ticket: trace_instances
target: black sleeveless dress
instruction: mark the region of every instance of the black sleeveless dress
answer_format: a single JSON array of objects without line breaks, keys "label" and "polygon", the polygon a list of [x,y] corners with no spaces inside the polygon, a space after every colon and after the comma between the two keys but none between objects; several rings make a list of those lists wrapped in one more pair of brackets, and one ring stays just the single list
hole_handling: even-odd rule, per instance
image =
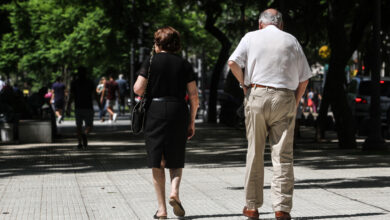
[{"label": "black sleeveless dress", "polygon": [[[144,133],[148,158],[148,167],[159,168],[163,155],[166,162],[166,168],[183,168],[185,160],[185,147],[187,139],[189,116],[188,106],[185,100],[187,85],[190,82],[197,80],[191,64],[186,60],[175,54],[169,53],[157,53],[153,58],[151,66],[149,83],[148,87],[147,96],[151,101],[147,110]],[[149,57],[143,64],[140,71],[140,75],[147,78],[147,73],[149,66]]]}]

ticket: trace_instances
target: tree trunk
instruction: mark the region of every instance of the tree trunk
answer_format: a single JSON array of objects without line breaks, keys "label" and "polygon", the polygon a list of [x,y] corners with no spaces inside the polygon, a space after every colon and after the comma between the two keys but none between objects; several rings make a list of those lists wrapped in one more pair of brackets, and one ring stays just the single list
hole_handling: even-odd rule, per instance
[{"label": "tree trunk", "polygon": [[217,17],[213,15],[211,10],[208,10],[207,17],[205,25],[205,29],[217,39],[221,43],[221,47],[218,58],[217,62],[213,70],[211,81],[209,98],[208,107],[208,122],[213,123],[217,123],[217,110],[216,112],[218,93],[218,87],[220,79],[221,74],[226,63],[229,57],[229,52],[231,45],[231,43],[224,33],[220,30],[214,26]]},{"label": "tree trunk", "polygon": [[339,148],[356,148],[356,141],[355,136],[356,132],[354,124],[354,120],[352,115],[352,111],[348,105],[345,88],[345,71],[344,69],[347,62],[339,60],[337,55],[331,58],[330,66],[328,76],[326,83],[325,88],[328,92],[323,95],[328,97],[326,98],[329,100],[335,121],[337,135],[339,142]]},{"label": "tree trunk", "polygon": [[363,146],[363,150],[385,149],[385,144],[381,134],[381,116],[380,93],[380,84],[381,58],[381,50],[380,52],[381,44],[380,34],[381,18],[381,0],[374,0],[375,10],[373,24],[373,58],[371,76],[371,94],[370,117],[370,125],[369,134]]},{"label": "tree trunk", "polygon": [[344,27],[344,13],[340,5],[334,6],[337,3],[331,2],[329,4],[329,23],[328,32],[331,50],[332,51],[329,68],[324,88],[323,101],[320,110],[319,123],[321,123],[320,129],[326,127],[324,123],[328,122],[327,117],[328,104],[331,105],[332,110],[335,121],[336,129],[340,148],[355,148],[356,144],[354,122],[351,110],[347,103],[346,92],[344,88],[346,83],[346,74],[344,69],[350,56],[349,53],[348,43]]},{"label": "tree trunk", "polygon": [[344,69],[348,61],[360,43],[366,27],[369,22],[371,14],[371,6],[368,0],[362,0],[356,10],[357,12],[355,16],[349,38],[347,38],[345,27],[345,18],[350,7],[354,7],[350,2],[330,0],[328,3],[329,9],[329,19],[328,32],[331,51],[331,58],[327,78],[325,83],[323,99],[321,106],[319,119],[320,127],[321,129],[325,128],[324,122],[326,122],[328,106],[329,104],[332,108],[332,109],[336,123],[336,129],[339,141],[339,146],[342,148],[356,148],[356,140],[355,135],[356,133],[354,119],[350,108],[347,103],[346,92],[344,88],[346,87],[346,74]]}]

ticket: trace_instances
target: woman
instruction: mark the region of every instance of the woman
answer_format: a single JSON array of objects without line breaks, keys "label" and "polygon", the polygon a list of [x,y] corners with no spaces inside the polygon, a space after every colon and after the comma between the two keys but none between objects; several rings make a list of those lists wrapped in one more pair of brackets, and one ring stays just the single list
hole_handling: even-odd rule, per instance
[{"label": "woman", "polygon": [[[151,59],[146,59],[141,68],[140,73],[134,86],[134,92],[139,95],[143,95],[147,87],[146,96],[150,101],[146,116],[145,127],[144,131],[145,135],[149,167],[152,167],[153,180],[158,202],[158,209],[154,217],[156,219],[167,219],[167,214],[165,196],[165,173],[164,168],[168,168],[170,173],[171,183],[171,192],[169,198],[169,204],[173,207],[173,211],[176,216],[182,217],[186,214],[179,198],[179,190],[185,158],[185,147],[186,141],[194,136],[195,132],[195,118],[199,101],[194,72],[190,63],[176,54],[180,49],[180,35],[173,27],[166,27],[157,30],[154,35],[155,49],[156,54]],[[185,101],[186,92],[188,94],[190,106],[190,112]],[[151,63],[149,76],[148,80],[149,63]]]},{"label": "woman", "polygon": [[[104,96],[102,103],[97,103],[101,105],[99,105],[99,117],[101,120],[101,122],[104,122],[104,118],[106,111],[106,100]],[[106,78],[104,77],[102,77],[98,85],[97,84],[96,92],[98,96],[99,97],[100,97],[102,92],[104,88],[104,86],[106,82]]]}]

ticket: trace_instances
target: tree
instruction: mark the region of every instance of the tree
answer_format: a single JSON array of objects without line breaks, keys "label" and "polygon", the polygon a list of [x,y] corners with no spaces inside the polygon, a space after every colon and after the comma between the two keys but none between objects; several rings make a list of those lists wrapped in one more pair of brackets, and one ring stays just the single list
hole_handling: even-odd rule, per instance
[{"label": "tree", "polygon": [[61,1],[53,0],[42,1],[36,0],[32,0],[24,2],[13,2],[2,6],[9,14],[9,19],[12,31],[3,36],[1,50],[5,52],[0,54],[0,72],[5,72],[20,77],[23,81],[27,79],[34,81],[35,89],[50,82],[54,78],[59,75],[63,75],[66,80],[70,80],[70,70],[78,65],[86,65],[91,68],[104,68],[103,64],[105,59],[104,55],[106,51],[105,43],[108,35],[111,31],[108,25],[107,20],[101,8],[88,4],[80,5],[70,2],[66,4]]},{"label": "tree", "polygon": [[363,150],[380,149],[385,149],[385,143],[381,135],[381,120],[380,91],[380,73],[382,61],[381,60],[381,38],[380,34],[381,30],[381,0],[374,0],[374,12],[375,10],[373,21],[373,33],[374,57],[372,65],[371,80],[371,92],[370,121],[370,128],[368,137],[365,142],[363,146]]},{"label": "tree", "polygon": [[328,0],[328,33],[331,51],[332,51],[330,60],[329,69],[325,84],[323,97],[320,110],[319,120],[323,125],[326,120],[328,108],[330,104],[336,123],[336,129],[339,141],[340,148],[355,148],[356,146],[354,119],[353,119],[351,110],[347,103],[345,87],[346,87],[346,80],[345,67],[352,54],[357,48],[361,40],[370,19],[371,7],[366,0],[356,1],[354,5],[346,1],[338,1]]}]

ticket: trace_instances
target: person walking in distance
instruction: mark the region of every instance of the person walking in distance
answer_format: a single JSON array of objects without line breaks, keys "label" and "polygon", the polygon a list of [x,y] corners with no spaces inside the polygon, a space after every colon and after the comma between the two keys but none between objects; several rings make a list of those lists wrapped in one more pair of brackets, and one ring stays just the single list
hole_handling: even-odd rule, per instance
[{"label": "person walking in distance", "polygon": [[[241,40],[239,44],[229,59],[228,64],[234,75],[242,87],[245,95],[244,103],[245,107],[245,120],[248,143],[248,148],[246,161],[245,190],[246,204],[243,210],[243,214],[251,219],[259,219],[258,208],[262,206],[263,202],[264,162],[264,151],[268,134],[273,168],[273,176],[271,186],[272,207],[277,220],[286,220],[291,219],[290,212],[292,208],[292,200],[294,184],[293,163],[293,138],[296,109],[308,83],[308,79],[313,75],[300,45],[296,38],[283,31],[282,14],[274,9],[268,9],[261,13],[259,20],[259,30],[247,33]],[[241,69],[245,67],[245,75]]]},{"label": "person walking in distance", "polygon": [[5,85],[5,83],[6,82],[2,81],[2,76],[0,76],[0,93]]},{"label": "person walking in distance", "polygon": [[[106,105],[106,97],[103,97],[103,99],[100,103],[99,101],[99,117],[102,123],[103,122],[106,120],[104,118],[107,110]],[[100,81],[96,88],[96,92],[99,98],[100,96],[101,98],[103,92],[106,81],[106,78],[104,77],[103,76],[100,80]]]},{"label": "person walking in distance", "polygon": [[119,89],[118,107],[118,112],[120,115],[125,113],[125,102],[126,94],[128,90],[128,85],[127,81],[123,79],[123,74],[119,74],[119,76],[117,80],[116,81],[118,85]]},{"label": "person walking in distance", "polygon": [[[93,98],[97,98],[95,91],[95,86],[92,80],[87,77],[87,69],[84,67],[79,67],[78,69],[77,78],[71,82],[71,86],[69,103],[73,103],[71,102],[74,101],[75,107],[75,114],[77,131],[78,145],[77,147],[80,149],[86,149],[88,145],[87,136],[90,132],[93,126],[93,119],[94,115],[93,104]],[[83,122],[85,124],[85,128],[83,131]]]},{"label": "person walking in distance", "polygon": [[109,81],[105,83],[105,85],[101,95],[100,102],[102,105],[105,96],[106,94],[107,104],[107,111],[109,114],[109,122],[116,121],[117,117],[117,115],[114,111],[114,107],[116,103],[116,100],[119,95],[119,89],[118,84],[114,79],[113,75],[110,75],[109,77]]},{"label": "person walking in distance", "polygon": [[59,124],[62,122],[63,118],[63,112],[65,104],[65,93],[66,87],[64,83],[62,83],[62,78],[57,76],[56,81],[52,86],[52,97],[51,102],[52,104],[54,100],[54,103],[55,113],[57,117],[57,123]]}]

